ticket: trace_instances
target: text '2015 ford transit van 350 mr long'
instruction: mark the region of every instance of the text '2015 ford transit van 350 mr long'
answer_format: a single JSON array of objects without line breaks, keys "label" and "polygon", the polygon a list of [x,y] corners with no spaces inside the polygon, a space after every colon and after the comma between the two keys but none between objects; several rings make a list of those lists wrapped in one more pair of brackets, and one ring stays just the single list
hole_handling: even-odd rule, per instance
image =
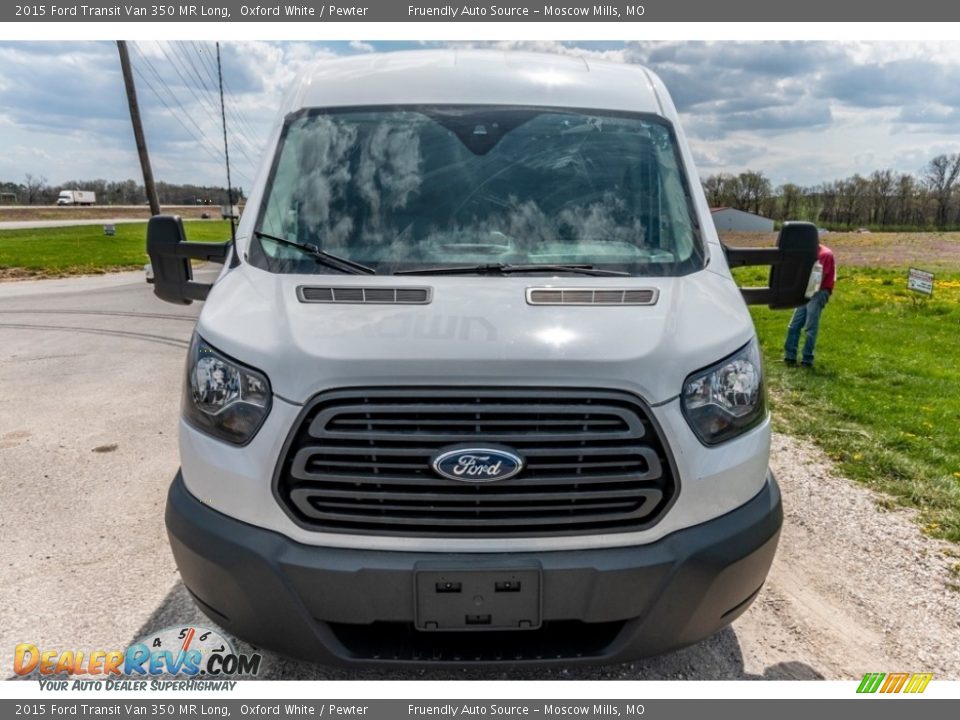
[{"label": "text '2015 ford transit van 350 mr long'", "polygon": [[[734,249],[719,243],[673,103],[660,80],[644,68],[558,56],[472,51],[429,51],[322,61],[301,77],[286,100],[233,243],[186,243],[179,217],[155,216],[147,229],[157,296],[172,303],[206,299],[189,352],[180,426],[181,469],[170,490],[165,523],[183,582],[211,620],[258,646],[326,663],[436,663],[613,662],[661,652],[700,640],[734,620],[758,594],[772,561],[782,520],[780,493],[768,469],[770,427],[755,331],[744,300],[784,308],[802,304],[818,244],[815,226],[786,223],[775,249]],[[730,265],[771,265],[769,288],[738,289]],[[212,286],[192,280],[191,257],[225,263]]]}]

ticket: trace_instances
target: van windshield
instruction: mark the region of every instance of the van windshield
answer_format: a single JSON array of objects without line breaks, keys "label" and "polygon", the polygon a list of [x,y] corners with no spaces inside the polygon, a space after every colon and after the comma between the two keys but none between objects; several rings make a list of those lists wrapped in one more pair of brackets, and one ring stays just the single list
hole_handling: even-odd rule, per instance
[{"label": "van windshield", "polygon": [[[602,114],[564,109],[513,107],[415,107],[304,112],[287,121],[256,222],[260,233],[311,246],[367,266],[382,274],[429,268],[435,270],[485,264],[576,264],[640,275],[679,275],[703,268],[703,251],[675,137],[666,121],[647,115]],[[287,273],[337,273],[302,250],[261,236],[251,243],[250,261],[265,270]]]}]

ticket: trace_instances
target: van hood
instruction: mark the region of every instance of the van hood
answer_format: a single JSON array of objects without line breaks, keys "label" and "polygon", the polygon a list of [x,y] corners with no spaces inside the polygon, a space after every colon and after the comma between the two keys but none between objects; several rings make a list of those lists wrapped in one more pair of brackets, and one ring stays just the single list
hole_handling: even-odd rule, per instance
[{"label": "van hood", "polygon": [[[677,278],[511,277],[387,277],[272,274],[245,264],[225,272],[213,287],[196,326],[203,339],[226,354],[268,374],[275,395],[299,404],[329,388],[395,385],[568,386],[618,388],[634,392],[652,405],[676,398],[687,375],[732,353],[754,336],[753,323],[733,280],[707,270]],[[530,305],[526,298],[527,288],[654,288],[659,294],[654,305]],[[300,286],[347,288],[429,288],[429,304],[396,304],[303,302],[297,292]]]}]

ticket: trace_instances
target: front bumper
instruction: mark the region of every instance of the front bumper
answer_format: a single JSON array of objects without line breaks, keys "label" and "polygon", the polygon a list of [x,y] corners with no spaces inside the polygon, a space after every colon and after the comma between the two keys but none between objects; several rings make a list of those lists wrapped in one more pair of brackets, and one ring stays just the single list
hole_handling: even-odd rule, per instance
[{"label": "front bumper", "polygon": [[[782,522],[781,492],[771,474],[755,498],[719,518],[675,532],[646,546],[533,553],[446,554],[359,550],[306,546],[275,532],[240,522],[209,508],[189,493],[179,473],[170,488],[165,520],[173,552],[184,584],[210,619],[254,645],[299,658],[331,664],[531,663],[622,662],[667,651],[702,640],[733,621],[748,607],[761,588],[773,559]],[[415,570],[425,566],[457,569],[519,567],[541,569],[541,627],[532,630],[424,632],[415,630]]]}]

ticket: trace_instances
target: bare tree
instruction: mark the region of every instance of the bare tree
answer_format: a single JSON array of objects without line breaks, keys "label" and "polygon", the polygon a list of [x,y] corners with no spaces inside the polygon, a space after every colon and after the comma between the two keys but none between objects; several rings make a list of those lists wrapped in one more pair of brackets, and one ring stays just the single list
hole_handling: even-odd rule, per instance
[{"label": "bare tree", "polygon": [[704,188],[708,203],[712,207],[717,207],[734,205],[736,201],[736,197],[738,193],[738,178],[729,174],[722,173],[709,176],[704,182]]},{"label": "bare tree", "polygon": [[950,203],[956,181],[960,172],[960,153],[952,155],[941,154],[931,159],[923,172],[923,178],[937,204],[936,224],[941,227],[947,224]]},{"label": "bare tree", "polygon": [[780,201],[780,212],[783,219],[788,220],[798,218],[801,211],[801,205],[804,193],[803,189],[799,186],[793,183],[786,183],[779,188]]},{"label": "bare tree", "polygon": [[704,179],[703,185],[711,206],[726,206],[761,214],[779,221],[803,219],[836,228],[865,226],[960,227],[960,153],[952,155],[941,155],[930,160],[921,174],[897,173],[890,169],[877,170],[866,176],[858,174],[808,187],[786,182],[772,190],[769,180],[760,172],[748,170],[737,175],[725,174],[712,175]]},{"label": "bare tree", "polygon": [[24,193],[25,204],[30,205],[35,204],[40,198],[47,185],[47,179],[43,176],[35,176],[29,173],[25,175]]},{"label": "bare tree", "polygon": [[737,176],[743,189],[740,209],[755,213],[759,213],[762,205],[772,192],[771,183],[762,172],[746,171]]},{"label": "bare tree", "polygon": [[708,204],[712,207],[729,207],[755,213],[763,211],[772,212],[771,203],[775,203],[776,199],[773,195],[770,181],[760,172],[749,170],[736,175],[722,173],[708,176],[701,181]]},{"label": "bare tree", "polygon": [[891,169],[873,171],[870,177],[872,200],[870,211],[873,223],[881,225],[887,225],[890,206],[894,191],[894,175]]},{"label": "bare tree", "polygon": [[897,224],[906,225],[916,222],[915,210],[916,196],[917,190],[915,180],[911,174],[903,173],[896,179],[896,212],[895,216]]}]

